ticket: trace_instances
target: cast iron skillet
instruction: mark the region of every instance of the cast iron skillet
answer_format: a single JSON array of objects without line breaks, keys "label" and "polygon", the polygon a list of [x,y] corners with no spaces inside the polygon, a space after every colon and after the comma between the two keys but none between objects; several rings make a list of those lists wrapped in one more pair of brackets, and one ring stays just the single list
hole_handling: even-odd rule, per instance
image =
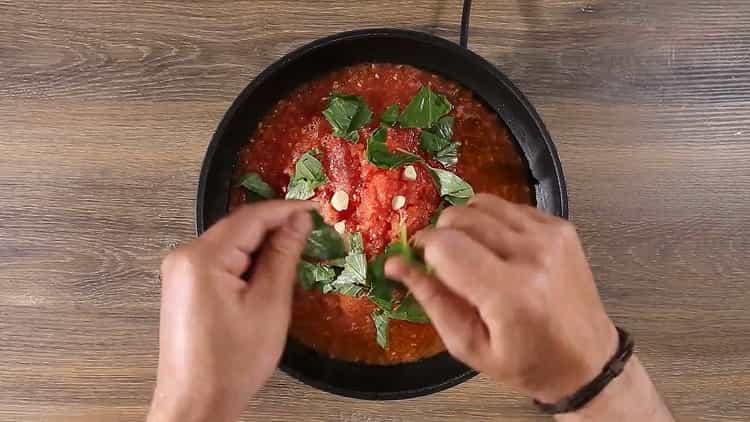
[{"label": "cast iron skillet", "polygon": [[[499,70],[476,54],[451,42],[425,33],[395,29],[368,29],[342,33],[314,41],[284,56],[262,72],[240,94],[224,116],[208,147],[200,176],[197,198],[197,234],[201,233],[227,213],[230,184],[239,149],[246,144],[257,123],[272,106],[297,86],[334,69],[360,62],[384,62],[408,64],[439,74],[470,89],[503,120],[511,131],[519,151],[528,163],[534,198],[538,207],[551,214],[568,218],[567,198],[561,165],[549,135],[537,113],[525,97]],[[330,358],[322,355],[289,338],[280,365],[283,370],[307,384],[326,391],[349,397],[375,400],[402,399],[430,394],[458,384],[474,376],[475,372],[445,353],[412,363],[389,366],[379,366],[353,363]],[[461,38],[463,46],[466,39],[465,18]]]}]

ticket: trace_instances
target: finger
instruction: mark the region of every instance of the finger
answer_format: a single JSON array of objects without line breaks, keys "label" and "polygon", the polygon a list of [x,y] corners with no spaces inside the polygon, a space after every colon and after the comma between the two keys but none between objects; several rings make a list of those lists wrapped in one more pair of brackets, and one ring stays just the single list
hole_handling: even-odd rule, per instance
[{"label": "finger", "polygon": [[312,228],[312,221],[308,212],[299,211],[291,216],[288,223],[284,225],[273,233],[262,247],[250,281],[250,295],[261,301],[263,306],[279,304],[288,308],[291,306],[292,287],[297,277],[297,265],[306,244],[307,238]]},{"label": "finger", "polygon": [[521,209],[529,215],[533,220],[543,223],[547,223],[559,217],[549,214],[545,212],[545,210],[536,207],[532,205],[519,205]]},{"label": "finger", "polygon": [[404,283],[424,309],[450,353],[470,366],[476,366],[489,344],[489,338],[487,328],[474,307],[461,298],[457,296],[436,279],[431,277],[415,266],[406,264],[400,257],[393,257],[386,262],[385,271],[388,277],[398,280]]},{"label": "finger", "polygon": [[514,255],[523,253],[526,248],[523,236],[506,224],[506,222],[495,218],[483,211],[477,208],[454,206],[446,209],[442,212],[435,227],[460,230],[498,255],[507,259]]},{"label": "finger", "polygon": [[434,269],[438,278],[452,291],[482,311],[497,302],[498,298],[502,299],[505,284],[500,282],[511,273],[511,266],[504,260],[497,256],[489,249],[471,238],[463,232],[452,229],[430,229],[419,232],[415,237],[416,244],[423,248],[426,263]]},{"label": "finger", "polygon": [[521,231],[525,229],[530,218],[529,214],[523,210],[521,206],[505,200],[497,196],[485,193],[479,193],[470,199],[467,203],[468,207],[478,209],[503,222],[509,227],[517,231]]},{"label": "finger", "polygon": [[316,204],[310,201],[295,201],[275,200],[273,201],[266,201],[256,204],[243,206],[215,224],[200,237],[217,244],[238,249],[248,255],[256,251],[268,232],[277,229],[288,220],[291,215],[299,211],[314,209]]},{"label": "finger", "polygon": [[231,245],[215,244],[208,244],[205,249],[214,256],[212,263],[217,265],[223,270],[233,275],[238,276],[246,272],[252,263],[252,256],[240,249]]}]

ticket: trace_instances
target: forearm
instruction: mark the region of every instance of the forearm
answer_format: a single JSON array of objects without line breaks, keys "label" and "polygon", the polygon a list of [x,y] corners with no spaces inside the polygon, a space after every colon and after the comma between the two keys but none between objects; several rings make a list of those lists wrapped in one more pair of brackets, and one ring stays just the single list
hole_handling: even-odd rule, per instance
[{"label": "forearm", "polygon": [[146,422],[231,422],[234,417],[227,414],[227,405],[217,400],[206,400],[205,396],[198,394],[192,394],[185,396],[166,391],[157,387],[152,400],[148,417]]},{"label": "forearm", "polygon": [[576,412],[556,416],[556,422],[604,422],[637,421],[664,422],[675,422],[669,410],[656,390],[645,369],[634,355],[627,364],[623,372],[616,378],[596,397],[583,408]]}]

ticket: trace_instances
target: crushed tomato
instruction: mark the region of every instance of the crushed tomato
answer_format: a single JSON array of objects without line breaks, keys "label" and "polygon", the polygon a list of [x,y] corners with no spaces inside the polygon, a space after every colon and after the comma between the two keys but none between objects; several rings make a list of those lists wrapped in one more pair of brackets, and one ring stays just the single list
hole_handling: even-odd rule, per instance
[{"label": "crushed tomato", "polygon": [[[398,104],[402,110],[422,85],[429,85],[433,91],[446,96],[454,107],[450,114],[455,117],[453,138],[461,143],[457,167],[452,169],[478,192],[488,192],[518,203],[531,203],[527,168],[515,150],[506,126],[468,90],[439,76],[410,66],[378,63],[354,65],[333,72],[301,86],[276,104],[258,125],[247,145],[240,153],[236,173],[256,172],[283,197],[297,159],[305,152],[315,148],[330,182],[316,191],[315,199],[321,203],[321,214],[330,225],[345,220],[346,232],[362,232],[368,258],[372,258],[398,237],[399,222],[404,219],[409,235],[426,226],[440,199],[430,175],[421,165],[415,165],[417,180],[404,180],[402,168],[387,170],[374,167],[365,158],[366,139],[378,127],[381,113],[391,104]],[[377,345],[370,315],[377,307],[366,298],[356,298],[335,294],[325,294],[296,287],[290,336],[330,357],[373,364],[392,364],[412,361],[433,355],[445,349],[432,325],[391,320],[389,329],[390,347],[385,351]],[[359,143],[333,137],[331,126],[322,115],[330,93],[344,93],[362,96],[374,114],[370,124],[359,130]],[[389,129],[386,143],[390,150],[397,148],[423,156],[433,167],[441,167],[419,148],[419,129],[396,128]],[[330,204],[331,197],[337,189],[349,193],[349,208],[338,213]],[[230,198],[230,209],[243,203],[245,193],[239,188],[233,188]],[[392,210],[391,201],[396,194],[406,197],[406,204],[401,210]]]}]

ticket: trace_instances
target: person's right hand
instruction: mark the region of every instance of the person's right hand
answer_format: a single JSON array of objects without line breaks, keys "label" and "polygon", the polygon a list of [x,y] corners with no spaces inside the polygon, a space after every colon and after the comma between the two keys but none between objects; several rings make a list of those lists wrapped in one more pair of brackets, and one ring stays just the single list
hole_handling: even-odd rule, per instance
[{"label": "person's right hand", "polygon": [[236,421],[249,398],[270,378],[281,357],[291,316],[293,286],[297,278],[296,267],[313,224],[308,211],[316,206],[311,202],[277,200],[242,206],[215,224],[200,237],[170,253],[162,262],[162,295],[157,383],[148,422]]},{"label": "person's right hand", "polygon": [[575,392],[598,375],[617,349],[618,335],[601,302],[587,261],[573,225],[528,206],[519,206],[490,195],[478,194],[465,206],[447,208],[439,218],[436,227],[417,233],[414,240],[417,246],[423,248],[426,263],[435,270],[436,279],[396,258],[389,260],[385,269],[388,275],[405,283],[425,309],[450,353],[460,360],[496,380],[509,383],[541,402],[553,403]]}]

